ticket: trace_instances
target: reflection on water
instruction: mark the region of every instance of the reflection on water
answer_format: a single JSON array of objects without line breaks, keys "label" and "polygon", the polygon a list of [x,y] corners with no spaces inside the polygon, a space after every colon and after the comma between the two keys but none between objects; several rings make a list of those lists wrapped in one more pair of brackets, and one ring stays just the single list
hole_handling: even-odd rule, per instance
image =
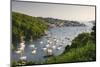
[{"label": "reflection on water", "polygon": [[[75,27],[58,27],[50,28],[52,29],[48,30],[48,32],[47,36],[43,36],[42,38],[37,40],[30,44],[26,45],[24,53],[25,56],[27,56],[27,61],[41,62],[42,60],[42,62],[46,60],[44,57],[46,54],[47,53],[43,51],[43,48],[45,48],[47,44],[48,40],[48,37],[51,37],[49,39],[51,42],[53,38],[57,39],[59,41],[54,45],[57,45],[55,46],[59,48],[57,49],[53,49],[53,55],[56,55],[54,56],[62,54],[64,50],[66,45],[71,45],[71,41],[79,34],[83,32],[91,32],[91,28],[92,26],[78,27],[79,26]],[[35,50],[37,51],[36,54],[33,55],[31,51],[32,51],[32,48],[29,47],[29,45],[33,45],[34,44],[37,49]],[[17,55],[13,50],[12,55],[12,60],[19,60],[19,55]],[[58,46],[63,46],[61,48]]]}]

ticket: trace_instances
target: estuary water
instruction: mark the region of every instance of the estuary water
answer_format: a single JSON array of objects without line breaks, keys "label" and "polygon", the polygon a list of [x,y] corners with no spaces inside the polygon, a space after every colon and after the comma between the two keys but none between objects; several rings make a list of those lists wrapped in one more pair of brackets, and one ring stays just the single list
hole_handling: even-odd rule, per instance
[{"label": "estuary water", "polygon": [[[55,44],[57,47],[61,45],[61,49],[57,50],[55,50],[57,49],[53,50],[53,54],[54,56],[62,54],[64,52],[65,48],[67,45],[71,45],[72,40],[77,36],[78,36],[78,34],[85,32],[91,32],[92,30],[90,29],[94,26],[91,24],[87,24],[87,26],[82,26],[84,27],[80,26],[73,26],[75,27],[71,26],[65,27],[67,26],[61,27],[56,27],[49,29],[47,35],[40,38],[40,39],[33,41],[33,43],[27,44],[26,45],[24,53],[24,56],[27,56],[27,61],[39,62],[43,62],[47,59],[43,56],[46,56],[46,54],[43,50],[42,48],[46,47],[44,46],[47,45],[48,37],[51,37],[51,41],[53,37],[54,38],[55,38],[59,41]],[[12,51],[11,56],[12,60],[14,60],[18,61],[19,59],[19,55],[14,52],[16,51]],[[37,49],[36,50],[36,54],[33,55],[31,52],[32,50],[29,46],[29,45],[33,45],[34,44]],[[40,43],[42,40],[43,43],[42,44]]]}]

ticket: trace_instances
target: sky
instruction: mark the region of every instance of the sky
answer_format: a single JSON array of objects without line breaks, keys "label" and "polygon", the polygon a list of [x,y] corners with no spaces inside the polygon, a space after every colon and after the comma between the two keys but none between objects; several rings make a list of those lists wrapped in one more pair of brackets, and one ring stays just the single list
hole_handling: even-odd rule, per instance
[{"label": "sky", "polygon": [[88,21],[95,20],[95,7],[93,6],[85,6],[75,5],[71,5],[65,4],[67,5],[63,4],[55,4],[51,3],[53,4],[49,3],[50,4],[46,3],[41,3],[31,2],[27,2],[13,1],[12,4],[12,11],[21,13],[26,14],[31,16],[42,17],[49,17],[61,19],[66,20],[82,21]]}]

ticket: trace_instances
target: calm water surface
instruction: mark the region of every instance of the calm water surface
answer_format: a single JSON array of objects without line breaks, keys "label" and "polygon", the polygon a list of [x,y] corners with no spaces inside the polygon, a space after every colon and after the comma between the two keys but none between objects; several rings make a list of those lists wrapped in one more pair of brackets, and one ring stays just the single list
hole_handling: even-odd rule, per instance
[{"label": "calm water surface", "polygon": [[[34,55],[31,53],[32,49],[28,46],[25,47],[25,50],[24,55],[27,56],[27,61],[39,62],[43,61],[42,62],[46,60],[47,59],[43,57],[47,54],[43,51],[42,47],[43,49],[47,43],[47,37],[48,36],[53,37],[51,38],[55,38],[60,41],[56,44],[57,46],[62,45],[62,48],[59,50],[53,50],[53,54],[56,55],[54,56],[62,54],[66,46],[67,45],[71,45],[71,41],[79,34],[85,32],[91,32],[92,25],[88,25],[87,23],[87,26],[83,27],[77,27],[79,26],[73,27],[69,26],[71,27],[56,27],[52,28],[49,30],[47,36],[42,36],[42,38],[39,39],[30,44],[27,45],[31,45],[34,44],[36,46],[37,50],[36,54]],[[12,60],[19,60],[19,55],[14,52],[16,51],[12,51],[12,52],[11,56]],[[71,39],[69,40],[65,39],[65,37]],[[42,44],[40,44],[41,41],[45,42]],[[64,43],[61,42],[64,41]]]}]

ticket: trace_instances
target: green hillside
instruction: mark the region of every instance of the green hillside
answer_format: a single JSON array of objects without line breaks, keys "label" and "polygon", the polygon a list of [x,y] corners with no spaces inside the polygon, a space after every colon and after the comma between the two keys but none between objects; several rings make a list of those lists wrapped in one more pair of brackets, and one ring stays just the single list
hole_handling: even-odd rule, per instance
[{"label": "green hillside", "polygon": [[19,42],[20,41],[20,37],[23,36],[24,36],[26,41],[30,40],[30,38],[36,39],[42,36],[43,34],[44,36],[44,32],[47,28],[47,23],[43,20],[39,18],[30,16],[24,14],[13,12],[12,13],[12,43],[15,44]]}]

